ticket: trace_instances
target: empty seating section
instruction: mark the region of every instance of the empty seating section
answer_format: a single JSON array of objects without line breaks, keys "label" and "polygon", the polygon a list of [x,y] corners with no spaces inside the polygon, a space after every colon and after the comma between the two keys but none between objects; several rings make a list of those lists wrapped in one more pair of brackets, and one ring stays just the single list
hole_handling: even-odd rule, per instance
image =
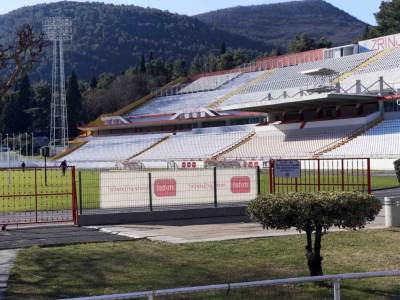
[{"label": "empty seating section", "polygon": [[233,73],[219,75],[202,77],[198,79],[181,89],[178,93],[182,94],[187,93],[194,93],[203,91],[207,91],[214,90],[218,88],[232,80],[237,77],[241,74],[240,72],[237,72]]},{"label": "empty seating section", "polygon": [[251,73],[243,73],[232,80],[218,90],[195,93],[160,97],[155,98],[149,101],[142,106],[129,113],[125,117],[150,114],[169,113],[174,113],[186,110],[193,110],[206,107],[228,93],[236,89],[247,82],[252,81],[264,72],[253,72]]},{"label": "empty seating section", "polygon": [[298,93],[301,88],[312,87],[319,83],[313,76],[310,76],[301,74],[302,71],[321,68],[327,68],[335,70],[339,75],[350,71],[377,53],[375,52],[368,52],[320,61],[307,63],[289,67],[277,69],[263,80],[254,84],[250,84],[241,91],[239,95],[235,95],[224,102],[225,106],[236,104],[257,102],[267,97],[267,93],[271,93],[272,97],[276,98],[283,94],[283,91],[287,91],[290,96]]},{"label": "empty seating section", "polygon": [[175,113],[186,110],[191,110],[195,111],[196,109],[206,107],[217,99],[225,94],[227,90],[218,90],[212,91],[198,93],[188,94],[183,94],[170,96],[158,97],[151,100],[144,104],[144,105],[129,113],[126,117],[133,116],[151,114],[171,113]]},{"label": "empty seating section", "polygon": [[384,55],[377,60],[368,65],[368,66],[357,71],[356,74],[358,73],[358,74],[374,72],[387,70],[394,69],[399,67],[400,55],[400,48],[394,48],[392,51]]},{"label": "empty seating section", "polygon": [[244,138],[248,136],[251,133],[247,131],[240,131],[236,132],[221,133],[199,134],[187,134],[172,136],[170,138],[151,149],[134,158],[134,160],[164,160],[187,159],[203,159],[210,158],[214,155],[236,143],[240,142]]},{"label": "empty seating section", "polygon": [[62,159],[67,159],[69,164],[75,162],[86,163],[91,161],[98,162],[113,162],[127,159],[142,151],[161,140],[166,134],[151,134],[147,135],[140,135],[118,136],[96,137],[89,138],[87,143]]},{"label": "empty seating section", "polygon": [[340,147],[333,150],[323,155],[326,157],[359,157],[382,158],[400,158],[400,119],[396,119],[394,120],[386,120],[359,136]]},{"label": "empty seating section", "polygon": [[310,158],[319,150],[348,136],[357,129],[360,125],[352,125],[352,126],[329,128],[294,129],[283,132],[276,130],[272,130],[264,132],[258,132],[252,139],[229,152],[223,155],[221,159],[258,159],[281,158],[302,158],[300,157]]},{"label": "empty seating section", "polygon": [[262,91],[267,91],[279,89],[280,90],[296,87],[302,87],[312,85],[315,83],[315,79],[311,76],[301,74],[301,72],[313,69],[324,68],[332,69],[341,74],[350,71],[368,59],[376,53],[374,52],[368,52],[364,53],[347,56],[302,64],[290,67],[282,68],[278,69],[263,81],[249,87],[241,93],[248,93]]}]

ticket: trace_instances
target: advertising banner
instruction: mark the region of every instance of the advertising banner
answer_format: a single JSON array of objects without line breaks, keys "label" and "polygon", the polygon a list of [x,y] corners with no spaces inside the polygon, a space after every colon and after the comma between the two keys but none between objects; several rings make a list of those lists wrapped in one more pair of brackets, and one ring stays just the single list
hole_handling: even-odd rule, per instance
[{"label": "advertising banner", "polygon": [[[150,198],[149,173],[140,171],[108,172],[102,172],[100,176],[100,208],[148,208],[150,204],[150,199],[153,207],[157,207],[201,205],[214,205],[214,169],[196,169],[194,170],[181,170],[155,171],[151,172],[151,198]],[[218,203],[242,202],[249,201],[257,197],[257,169],[217,169],[216,174],[216,181],[217,199]]]}]

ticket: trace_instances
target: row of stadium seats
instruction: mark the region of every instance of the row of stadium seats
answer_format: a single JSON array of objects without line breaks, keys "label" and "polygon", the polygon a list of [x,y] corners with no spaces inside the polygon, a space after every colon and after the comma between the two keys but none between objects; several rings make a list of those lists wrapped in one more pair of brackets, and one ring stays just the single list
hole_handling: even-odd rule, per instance
[{"label": "row of stadium seats", "polygon": [[393,48],[393,50],[385,55],[381,57],[377,60],[373,62],[365,68],[360,69],[355,73],[362,74],[386,70],[394,69],[399,67],[400,53],[400,48]]},{"label": "row of stadium seats", "polygon": [[125,117],[151,114],[170,113],[175,113],[187,110],[193,110],[206,107],[218,100],[220,98],[232,91],[234,91],[242,85],[253,80],[262,74],[264,72],[253,72],[249,73],[243,73],[238,76],[222,87],[214,91],[208,91],[189,94],[183,94],[170,96],[158,97],[152,99],[140,107],[129,113]]},{"label": "row of stadium seats", "polygon": [[273,131],[258,133],[249,141],[222,156],[223,159],[264,159],[286,157],[297,158],[305,157],[310,158],[321,149],[346,137],[359,128],[359,125],[353,125],[344,127],[327,128],[317,128],[290,130],[284,132]]},{"label": "row of stadium seats", "polygon": [[253,85],[249,85],[242,93],[250,93],[264,91],[265,92],[278,89],[282,90],[295,87],[299,88],[313,85],[315,83],[315,79],[311,76],[301,74],[301,72],[314,69],[327,68],[335,70],[340,75],[353,69],[374,55],[377,52],[367,52],[364,53],[347,56],[302,64],[294,66],[278,69],[264,80]]},{"label": "row of stadium seats", "polygon": [[110,161],[117,161],[127,159],[144,150],[167,136],[164,134],[149,134],[147,135],[135,135],[119,136],[97,137],[89,138],[87,143],[70,154],[63,158],[70,162],[87,162],[94,161],[98,162],[101,161],[105,162]]},{"label": "row of stadium seats", "polygon": [[340,147],[323,155],[326,157],[360,157],[383,158],[399,158],[400,146],[400,119],[394,120],[386,120],[366,132]]},{"label": "row of stadium seats", "polygon": [[172,136],[164,142],[136,157],[135,160],[162,160],[185,159],[205,159],[210,158],[219,152],[239,142],[249,135],[252,132],[244,131],[239,131],[235,132],[200,134],[188,134]]},{"label": "row of stadium seats", "polygon": [[202,77],[196,80],[183,88],[178,92],[179,94],[190,93],[194,93],[203,91],[207,91],[214,90],[221,87],[223,85],[227,83],[241,74],[240,72],[234,72],[236,73],[231,73],[219,75]]}]

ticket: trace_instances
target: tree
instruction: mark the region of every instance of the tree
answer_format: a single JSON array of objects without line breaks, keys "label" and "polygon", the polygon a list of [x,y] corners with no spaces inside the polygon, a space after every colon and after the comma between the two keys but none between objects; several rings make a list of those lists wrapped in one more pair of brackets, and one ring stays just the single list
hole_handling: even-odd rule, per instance
[{"label": "tree", "polygon": [[82,105],[82,99],[76,74],[73,70],[68,80],[67,88],[66,93],[67,108],[68,116],[68,124],[69,134],[72,138],[78,135],[79,131],[77,127],[81,119]]},{"label": "tree", "polygon": [[142,74],[146,72],[146,63],[144,55],[141,55],[141,58],[139,63],[138,68],[139,73],[143,73]]},{"label": "tree", "polygon": [[92,76],[91,81],[90,79],[90,83],[89,85],[91,89],[93,89],[97,87],[97,80],[96,76]]},{"label": "tree", "polygon": [[226,53],[227,51],[225,40],[223,40],[221,44],[220,55],[222,55]]},{"label": "tree", "polygon": [[288,47],[288,51],[292,53],[294,53],[306,51],[316,49],[316,46],[315,41],[306,34],[304,33],[300,33],[302,34],[296,34],[292,41],[289,43]]},{"label": "tree", "polygon": [[3,132],[7,134],[20,133],[24,132],[24,127],[25,125],[20,116],[23,115],[23,111],[22,107],[18,104],[18,94],[15,92],[8,92],[3,98],[3,104],[2,113],[0,118],[0,122]]},{"label": "tree", "polygon": [[31,108],[26,111],[30,115],[32,131],[37,135],[48,135],[49,131],[50,110],[51,96],[51,88],[48,82],[44,81],[40,81],[33,86],[33,95],[34,102]]},{"label": "tree", "polygon": [[6,46],[0,44],[0,70],[3,74],[0,83],[0,98],[25,74],[30,70],[33,64],[38,61],[38,59],[44,48],[44,34],[37,36],[34,34],[31,26],[25,23],[17,32],[17,40],[11,45]]},{"label": "tree", "polygon": [[17,105],[21,107],[18,111],[17,119],[20,120],[19,123],[20,124],[18,132],[20,133],[27,132],[30,128],[31,123],[30,116],[26,111],[31,107],[32,103],[31,85],[30,84],[29,77],[25,74],[17,84],[16,88],[17,90],[17,99],[16,97]]},{"label": "tree", "polygon": [[186,65],[185,61],[181,59],[178,59],[173,62],[172,75],[172,79],[175,79],[181,77],[186,76]]},{"label": "tree", "polygon": [[203,57],[201,55],[197,54],[192,61],[191,64],[189,72],[191,74],[195,74],[200,73],[203,71],[204,67]]},{"label": "tree", "polygon": [[[248,207],[248,211],[252,219],[262,224],[265,229],[274,229],[287,230],[291,228],[295,228],[299,231],[306,232],[307,243],[306,244],[306,255],[309,271],[311,276],[323,275],[321,249],[322,237],[330,227],[346,228],[356,230],[364,227],[366,223],[374,220],[382,207],[380,200],[371,195],[357,192],[298,192],[300,193],[273,194],[269,194],[251,201]],[[314,243],[312,241],[314,232]]]},{"label": "tree", "polygon": [[400,0],[393,0],[391,1],[382,1],[378,13],[375,14],[377,25],[375,28],[377,35],[385,35],[394,34],[400,32],[400,13],[399,15],[400,7]]},{"label": "tree", "polygon": [[316,42],[316,46],[315,49],[327,48],[331,48],[332,46],[332,42],[328,40],[324,37],[322,37]]}]

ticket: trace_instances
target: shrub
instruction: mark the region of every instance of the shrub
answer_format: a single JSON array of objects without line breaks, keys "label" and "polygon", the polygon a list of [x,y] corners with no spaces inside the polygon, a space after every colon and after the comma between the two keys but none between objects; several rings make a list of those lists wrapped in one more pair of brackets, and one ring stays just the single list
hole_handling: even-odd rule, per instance
[{"label": "shrub", "polygon": [[[311,276],[323,275],[322,267],[321,246],[321,239],[328,229],[332,227],[352,229],[354,230],[362,228],[369,222],[373,221],[382,207],[380,200],[371,195],[357,192],[330,192],[309,192],[269,194],[258,198],[250,202],[248,208],[248,212],[252,219],[262,224],[265,229],[276,229],[287,230],[291,228],[295,228],[301,232],[306,232],[307,243],[306,246],[306,256],[309,270]],[[313,242],[313,232],[314,234],[314,245]]]},{"label": "shrub", "polygon": [[394,166],[394,167],[397,178],[400,184],[400,159],[397,160],[393,162]]}]

